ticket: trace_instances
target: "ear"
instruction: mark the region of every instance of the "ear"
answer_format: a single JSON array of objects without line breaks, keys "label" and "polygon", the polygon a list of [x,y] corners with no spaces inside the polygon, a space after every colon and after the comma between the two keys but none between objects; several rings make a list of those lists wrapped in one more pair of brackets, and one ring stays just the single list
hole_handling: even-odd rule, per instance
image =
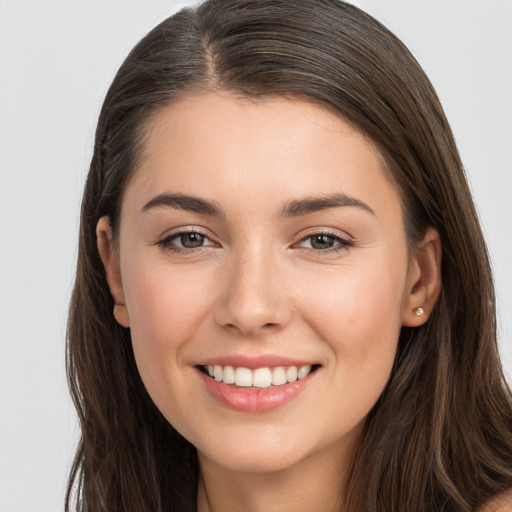
[{"label": "ear", "polygon": [[126,306],[118,259],[113,246],[113,238],[111,225],[108,217],[104,216],[98,221],[96,230],[98,251],[105,269],[106,277],[111,294],[114,300],[114,316],[118,323],[124,327],[130,327],[128,312]]},{"label": "ear", "polygon": [[402,309],[402,325],[412,327],[420,326],[426,322],[430,315],[439,296],[442,284],[441,279],[441,242],[439,234],[434,228],[428,227],[423,239],[412,252],[409,267],[404,299]]}]

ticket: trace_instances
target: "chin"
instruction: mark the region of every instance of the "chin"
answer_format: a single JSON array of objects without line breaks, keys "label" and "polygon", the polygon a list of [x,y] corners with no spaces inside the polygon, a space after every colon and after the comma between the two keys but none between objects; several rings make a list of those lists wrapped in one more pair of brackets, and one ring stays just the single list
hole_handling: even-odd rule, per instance
[{"label": "chin", "polygon": [[[209,461],[229,471],[257,473],[270,473],[282,471],[293,467],[319,454],[323,451],[330,452],[330,442],[327,447],[318,445],[318,439],[312,439],[309,432],[294,432],[287,429],[272,428],[269,424],[251,428],[247,426],[241,429],[231,429],[222,436],[217,432],[207,439],[203,439],[204,443],[197,439],[192,441],[198,449],[201,462]],[[213,437],[216,443],[211,442]]]},{"label": "chin", "polygon": [[291,454],[280,452],[272,452],[260,450],[234,450],[221,454],[200,452],[200,460],[204,462],[204,458],[208,459],[217,465],[229,471],[240,473],[273,473],[288,469],[298,463],[301,459],[301,454]]}]

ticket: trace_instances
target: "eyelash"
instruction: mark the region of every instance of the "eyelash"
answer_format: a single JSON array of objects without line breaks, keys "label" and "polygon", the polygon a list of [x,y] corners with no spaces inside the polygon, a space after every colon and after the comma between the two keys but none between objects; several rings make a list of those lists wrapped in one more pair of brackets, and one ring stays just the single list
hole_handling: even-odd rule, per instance
[{"label": "eyelash", "polygon": [[[216,246],[207,235],[196,230],[182,231],[170,235],[162,239],[157,241],[153,244],[176,254],[189,254],[204,250],[204,247]],[[292,247],[300,247],[301,244],[315,237],[326,237],[338,244],[325,249],[319,249],[304,247],[302,248],[317,255],[332,254],[336,254],[343,250],[348,250],[355,245],[353,242],[332,233],[325,231],[320,231],[309,234],[298,241]],[[192,248],[180,247],[172,244],[172,242],[186,235],[198,235],[213,243]]]},{"label": "eyelash", "polygon": [[335,246],[324,249],[304,248],[312,252],[316,255],[329,255],[336,254],[343,250],[348,250],[355,245],[352,241],[344,238],[327,231],[321,231],[309,234],[301,239],[298,243],[294,244],[296,246],[316,237],[326,237],[330,239],[335,243],[338,243]]},{"label": "eyelash", "polygon": [[198,235],[213,243],[206,245],[206,247],[212,246],[216,245],[207,235],[197,230],[193,229],[188,231],[187,230],[174,233],[154,243],[154,245],[157,245],[165,250],[173,252],[177,254],[189,254],[193,252],[195,253],[202,250],[205,246],[203,245],[193,248],[180,247],[172,244],[173,241],[179,239],[184,236],[189,235]]}]

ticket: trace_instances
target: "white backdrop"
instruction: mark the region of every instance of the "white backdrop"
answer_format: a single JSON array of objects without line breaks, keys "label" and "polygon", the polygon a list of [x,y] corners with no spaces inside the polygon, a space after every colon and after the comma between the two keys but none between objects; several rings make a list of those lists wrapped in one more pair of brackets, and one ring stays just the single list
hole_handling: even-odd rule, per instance
[{"label": "white backdrop", "polygon": [[[64,370],[64,342],[66,311],[74,272],[80,195],[91,154],[93,133],[101,102],[116,69],[135,42],[156,23],[187,2],[167,0],[0,0],[0,512],[50,512],[62,510],[65,484],[77,435],[74,414],[67,391]],[[355,2],[380,19],[403,39],[423,65],[437,89],[453,127],[479,209],[494,266],[498,290],[501,345],[508,375],[512,376],[512,162],[512,0],[363,0]]]}]

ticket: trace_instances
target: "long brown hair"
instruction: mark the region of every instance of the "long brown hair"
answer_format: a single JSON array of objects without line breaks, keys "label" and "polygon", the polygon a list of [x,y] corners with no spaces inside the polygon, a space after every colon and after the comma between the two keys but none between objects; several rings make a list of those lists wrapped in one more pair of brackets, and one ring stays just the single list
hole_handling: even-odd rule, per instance
[{"label": "long brown hair", "polygon": [[494,496],[512,487],[512,399],[501,369],[496,342],[495,303],[490,266],[482,234],[453,136],[433,87],[406,47],[377,21],[354,6],[335,0],[209,0],[195,9],[185,9],[161,23],[139,42],[121,66],[108,92],[99,118],[93,155],[82,204],[78,264],[68,323],[68,376],[82,431],[69,482],[65,510],[145,512],[194,511],[199,467],[195,450],[162,416],[143,387],[134,359],[129,330],[118,326],[112,315],[113,304],[96,246],[95,228],[100,216],[108,215],[117,234],[122,193],[140,155],[146,128],[153,114],[164,105],[190,92],[223,90],[254,98],[269,96],[299,97],[328,107],[365,132],[382,152],[388,172],[401,194],[408,238],[418,241],[428,225],[439,230],[443,246],[442,291],[429,322],[418,328],[402,328],[394,367],[386,389],[367,417],[363,441],[356,454],[343,499],[347,512],[472,511]]}]

